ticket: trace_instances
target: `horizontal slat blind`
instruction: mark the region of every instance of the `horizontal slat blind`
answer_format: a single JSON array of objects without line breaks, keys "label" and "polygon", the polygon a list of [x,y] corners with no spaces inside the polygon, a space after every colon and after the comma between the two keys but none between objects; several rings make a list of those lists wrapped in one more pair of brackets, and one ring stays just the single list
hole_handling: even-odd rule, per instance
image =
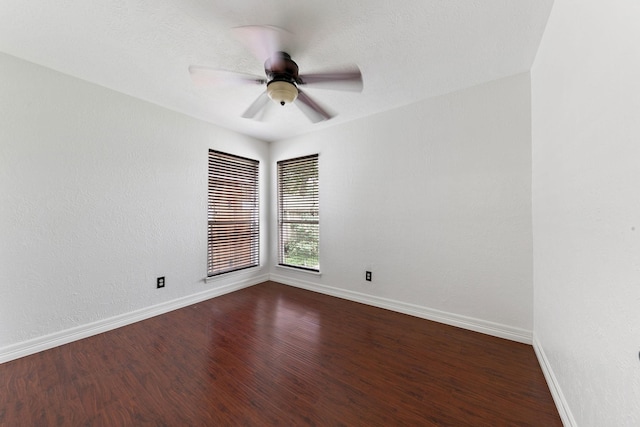
[{"label": "horizontal slat blind", "polygon": [[278,162],[278,211],[279,233],[279,264],[287,266],[319,271],[319,193],[318,154]]},{"label": "horizontal slat blind", "polygon": [[259,234],[258,161],[244,158],[216,151],[210,149],[209,156],[208,204],[208,276],[212,276],[259,265]]}]

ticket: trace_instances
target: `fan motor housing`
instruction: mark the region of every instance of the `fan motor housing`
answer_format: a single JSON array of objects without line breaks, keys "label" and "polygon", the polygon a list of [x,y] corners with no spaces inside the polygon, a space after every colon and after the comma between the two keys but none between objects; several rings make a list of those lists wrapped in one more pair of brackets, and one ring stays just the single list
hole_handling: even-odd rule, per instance
[{"label": "fan motor housing", "polygon": [[269,79],[269,81],[286,81],[292,83],[298,83],[298,75],[299,69],[297,64],[291,59],[290,55],[285,52],[277,52],[270,58],[266,60],[264,65],[265,69],[265,73]]}]

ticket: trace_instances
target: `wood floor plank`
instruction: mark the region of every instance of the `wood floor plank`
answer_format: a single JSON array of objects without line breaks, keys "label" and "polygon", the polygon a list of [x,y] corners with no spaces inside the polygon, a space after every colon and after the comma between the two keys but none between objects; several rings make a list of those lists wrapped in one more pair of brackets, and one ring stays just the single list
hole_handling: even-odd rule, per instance
[{"label": "wood floor plank", "polygon": [[21,426],[175,426],[179,425],[210,426],[388,426],[392,425],[431,426],[562,426],[561,422],[531,346],[517,343],[272,282],[267,282],[99,335],[0,365],[0,425]]}]

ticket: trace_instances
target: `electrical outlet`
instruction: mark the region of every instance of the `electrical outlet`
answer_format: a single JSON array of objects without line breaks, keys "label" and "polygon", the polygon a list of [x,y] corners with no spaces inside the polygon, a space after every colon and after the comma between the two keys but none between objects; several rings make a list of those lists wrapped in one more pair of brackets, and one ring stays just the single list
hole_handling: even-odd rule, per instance
[{"label": "electrical outlet", "polygon": [[164,288],[165,284],[165,278],[164,276],[162,277],[158,277],[157,280],[157,288]]},{"label": "electrical outlet", "polygon": [[365,280],[368,281],[372,281],[372,272],[370,271],[366,271],[365,276]]}]

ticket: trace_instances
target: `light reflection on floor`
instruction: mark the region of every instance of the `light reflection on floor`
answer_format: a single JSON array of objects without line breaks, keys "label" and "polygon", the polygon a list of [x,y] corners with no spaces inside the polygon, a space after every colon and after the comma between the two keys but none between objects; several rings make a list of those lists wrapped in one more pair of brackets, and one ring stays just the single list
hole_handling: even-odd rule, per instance
[{"label": "light reflection on floor", "polygon": [[[277,339],[273,343],[277,349],[279,344],[284,345],[282,339],[287,338],[287,340],[295,339],[301,341],[299,345],[305,347],[317,345],[321,338],[320,334],[321,330],[321,317],[319,313],[302,304],[297,304],[294,302],[279,297],[274,305],[263,301],[259,309],[260,315],[256,317],[256,327],[259,327],[270,335],[274,335]],[[268,331],[261,328],[268,328]]]}]

